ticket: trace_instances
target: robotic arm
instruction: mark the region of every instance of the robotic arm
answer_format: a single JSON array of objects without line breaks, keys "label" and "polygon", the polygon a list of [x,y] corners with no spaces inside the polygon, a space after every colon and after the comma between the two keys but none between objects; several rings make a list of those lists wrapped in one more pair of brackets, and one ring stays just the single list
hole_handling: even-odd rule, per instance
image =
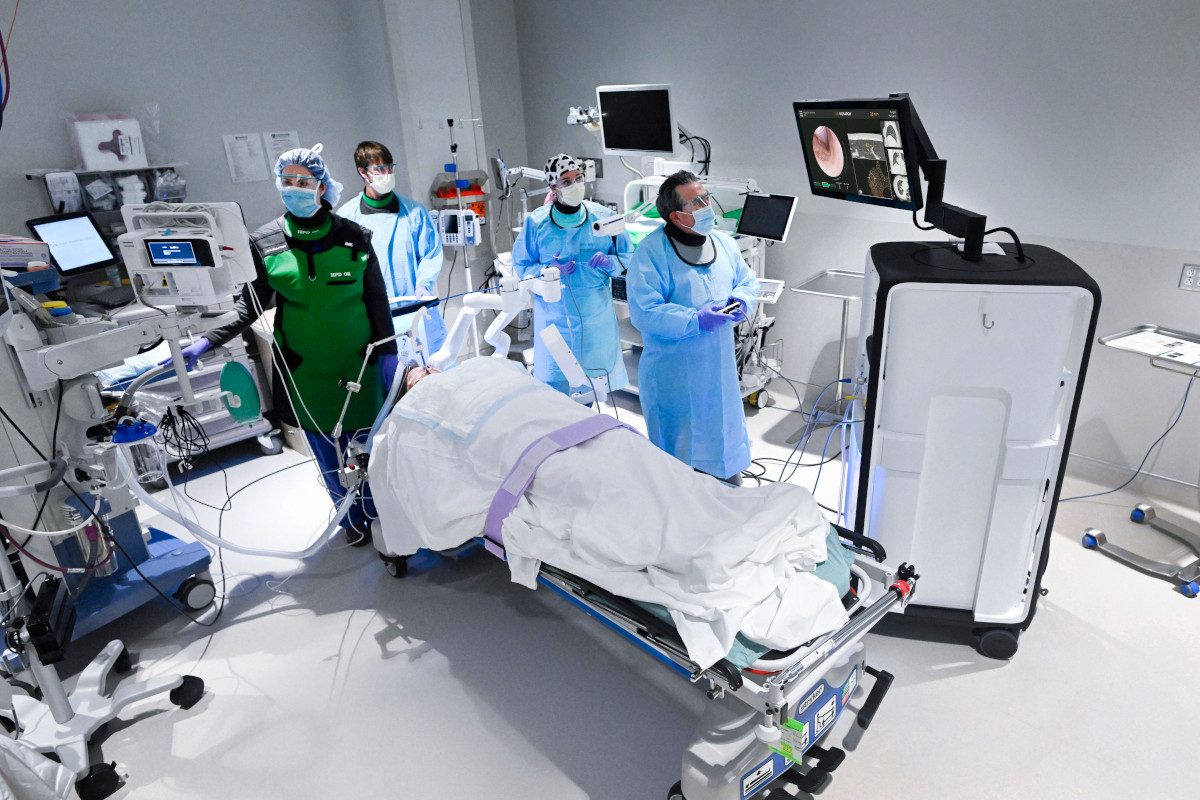
[{"label": "robotic arm", "polygon": [[512,339],[503,331],[521,311],[531,307],[535,294],[550,302],[557,302],[561,296],[561,284],[559,270],[555,267],[545,267],[539,278],[520,280],[507,268],[502,272],[499,294],[481,292],[468,294],[463,297],[463,305],[441,349],[430,358],[429,365],[440,370],[447,369],[456,362],[464,344],[469,326],[481,310],[497,311],[497,316],[485,331],[484,340],[494,348],[493,357],[507,358]]},{"label": "robotic arm", "polygon": [[[557,267],[544,267],[539,278],[520,280],[508,268],[502,268],[499,294],[478,292],[464,296],[464,305],[457,316],[441,349],[429,358],[429,366],[443,371],[455,364],[462,349],[472,321],[480,311],[487,309],[498,313],[482,337],[494,348],[493,357],[505,358],[508,354],[512,339],[503,331],[520,312],[532,306],[534,297],[538,296],[551,303],[561,300],[561,277]],[[585,403],[595,399],[602,402],[607,399],[608,389],[606,379],[587,375],[555,326],[547,326],[537,334],[568,380],[571,387],[582,391],[572,393],[572,398]]]}]

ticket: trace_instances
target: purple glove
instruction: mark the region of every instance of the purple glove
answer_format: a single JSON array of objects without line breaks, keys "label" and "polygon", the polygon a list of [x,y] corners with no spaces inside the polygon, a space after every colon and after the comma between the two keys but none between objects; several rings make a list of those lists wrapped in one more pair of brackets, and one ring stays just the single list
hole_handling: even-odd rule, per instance
[{"label": "purple glove", "polygon": [[744,303],[736,297],[730,296],[727,301],[726,305],[737,303],[739,307],[728,313],[734,322],[741,322],[747,319]]},{"label": "purple glove", "polygon": [[419,301],[433,296],[433,292],[428,287],[422,286],[418,286],[415,291],[415,298]]},{"label": "purple glove", "polygon": [[[181,353],[186,362],[187,369],[190,370],[194,369],[196,361],[213,347],[211,343],[207,338],[202,337],[186,347],[182,348]],[[168,358],[159,363],[160,367],[170,364],[172,359]]]},{"label": "purple glove", "polygon": [[384,394],[386,394],[390,391],[398,366],[398,354],[386,353],[379,356],[379,361]]},{"label": "purple glove", "polygon": [[724,325],[733,322],[733,315],[722,313],[721,310],[724,306],[720,304],[714,304],[700,308],[697,313],[699,324],[702,331],[707,332],[715,331]]},{"label": "purple glove", "polygon": [[574,259],[569,259],[565,261],[560,261],[558,256],[555,256],[550,265],[558,268],[563,277],[569,276],[575,273],[577,269],[577,265]]},{"label": "purple glove", "polygon": [[613,264],[613,259],[608,255],[603,253],[597,252],[591,258],[588,263],[589,266],[595,269],[608,272]]}]

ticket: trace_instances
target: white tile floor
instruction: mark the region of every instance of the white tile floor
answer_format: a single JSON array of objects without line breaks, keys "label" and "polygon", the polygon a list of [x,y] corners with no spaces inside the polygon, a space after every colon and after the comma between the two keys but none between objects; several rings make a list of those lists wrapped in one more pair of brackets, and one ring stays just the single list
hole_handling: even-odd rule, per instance
[{"label": "white tile floor", "polygon": [[[145,674],[192,673],[206,680],[207,696],[185,712],[162,698],[143,701],[110,728],[102,754],[126,765],[131,779],[119,798],[536,798],[614,800],[661,798],[679,775],[679,759],[705,702],[701,691],[551,593],[511,585],[501,562],[480,551],[454,562],[427,556],[404,581],[388,577],[371,548],[351,549],[338,543],[305,564],[226,555],[228,601],[213,629],[187,623],[157,602],[76,643],[64,677],[113,637],[123,637]],[[1196,756],[1200,732],[1200,602],[1078,545],[1084,526],[1130,535],[1127,510],[1138,498],[1123,494],[1060,507],[1045,586],[1050,590],[1012,662],[993,662],[946,636],[869,635],[869,662],[895,673],[896,681],[874,722],[821,795],[826,798],[903,795],[924,798],[1095,798],[1188,796],[1196,790]],[[328,513],[310,466],[298,466],[242,492],[224,518],[224,534],[237,541],[298,547]],[[799,420],[779,408],[750,412],[755,455],[780,455]],[[234,487],[301,459],[287,450],[280,457],[247,459],[228,469]],[[219,475],[194,480],[193,493],[214,503],[224,496]],[[818,497],[831,505],[839,473],[825,468]],[[813,470],[800,470],[796,482],[811,482]],[[1067,494],[1091,488],[1070,480]]]}]

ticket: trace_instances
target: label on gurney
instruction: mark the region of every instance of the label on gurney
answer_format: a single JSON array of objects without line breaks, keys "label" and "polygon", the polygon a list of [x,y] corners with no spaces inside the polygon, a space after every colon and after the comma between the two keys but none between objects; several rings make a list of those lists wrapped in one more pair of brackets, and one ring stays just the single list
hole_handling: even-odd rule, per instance
[{"label": "label on gurney", "polygon": [[810,746],[810,734],[809,725],[789,718],[783,725],[781,729],[782,738],[778,746],[769,748],[774,752],[792,761],[801,763],[803,754]]}]

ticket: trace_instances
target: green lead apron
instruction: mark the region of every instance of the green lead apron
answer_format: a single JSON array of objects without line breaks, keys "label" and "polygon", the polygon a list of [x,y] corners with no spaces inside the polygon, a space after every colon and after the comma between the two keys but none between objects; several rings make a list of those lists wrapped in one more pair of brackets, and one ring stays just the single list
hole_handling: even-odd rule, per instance
[{"label": "green lead apron", "polygon": [[[332,217],[315,230],[300,230],[289,215],[284,218],[289,249],[263,258],[269,285],[278,294],[274,337],[292,374],[287,386],[300,427],[315,432],[332,433],[346,400],[347,390],[340,382],[356,382],[372,332],[363,297],[363,280],[369,257],[367,250],[359,251],[330,236]],[[378,366],[372,365],[363,373],[361,389],[352,396],[342,426],[345,431],[371,427],[384,398]]]}]

